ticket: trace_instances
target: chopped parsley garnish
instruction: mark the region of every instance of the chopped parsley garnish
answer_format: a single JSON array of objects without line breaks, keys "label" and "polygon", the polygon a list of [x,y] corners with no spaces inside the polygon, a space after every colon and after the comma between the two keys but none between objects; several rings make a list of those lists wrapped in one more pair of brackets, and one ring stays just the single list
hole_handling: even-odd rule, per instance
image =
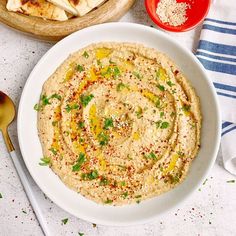
[{"label": "chopped parsley garnish", "polygon": [[53,126],[57,126],[58,125],[58,121],[53,121],[52,124]]},{"label": "chopped parsley garnish", "polygon": [[26,214],[28,213],[24,210],[22,210],[22,213]]},{"label": "chopped parsley garnish", "polygon": [[191,105],[185,105],[187,104],[183,105],[182,110],[186,112],[190,111]]},{"label": "chopped parsley garnish", "polygon": [[80,236],[84,236],[84,233],[78,232],[78,235]]},{"label": "chopped parsley garnish", "polygon": [[34,110],[39,111],[41,107],[40,106],[39,104],[35,104],[34,106]]},{"label": "chopped parsley garnish", "polygon": [[114,67],[113,73],[115,78],[118,78],[116,77],[120,76],[120,71],[118,67]]},{"label": "chopped parsley garnish", "polygon": [[75,171],[73,172],[78,171],[79,171],[82,165],[86,160],[85,154],[84,153],[80,153],[79,156],[79,157],[76,162],[78,162],[76,164],[72,166],[72,171]]},{"label": "chopped parsley garnish", "polygon": [[136,112],[137,118],[140,119],[141,118],[143,113],[143,110],[139,105],[138,108]]},{"label": "chopped parsley garnish", "polygon": [[2,194],[0,192],[0,198],[3,198]]},{"label": "chopped parsley garnish", "polygon": [[127,198],[128,194],[127,190],[126,192],[125,192],[121,195],[123,198]]},{"label": "chopped parsley garnish", "polygon": [[161,108],[161,103],[160,99],[158,99],[155,104],[155,105],[157,108]]},{"label": "chopped parsley garnish", "polygon": [[88,95],[81,95],[80,97],[80,101],[83,107],[86,107],[90,101],[94,98],[94,95],[92,94]]},{"label": "chopped parsley garnish", "polygon": [[171,175],[170,177],[171,179],[171,183],[175,184],[179,182],[180,180],[180,178],[178,174],[174,175],[176,176]]},{"label": "chopped parsley garnish", "polygon": [[60,102],[62,98],[61,95],[57,94],[53,94],[50,98],[55,98],[59,100]]},{"label": "chopped parsley garnish", "polygon": [[137,200],[136,202],[138,205],[141,201],[142,200]]},{"label": "chopped parsley garnish", "polygon": [[204,180],[203,185],[205,185],[208,180],[209,179],[205,179],[205,182]]},{"label": "chopped parsley garnish", "polygon": [[114,201],[112,200],[108,199],[103,203],[108,204],[110,204]]},{"label": "chopped parsley garnish", "polygon": [[80,137],[79,140],[80,143],[83,143],[84,141],[84,139]]},{"label": "chopped parsley garnish", "polygon": [[105,118],[104,125],[104,129],[108,130],[110,128],[108,127],[113,127],[113,119],[111,118]]},{"label": "chopped parsley garnish", "polygon": [[107,145],[109,140],[109,139],[108,135],[103,132],[101,132],[98,136],[99,144],[102,146]]},{"label": "chopped parsley garnish", "polygon": [[42,106],[45,106],[52,103],[49,102],[50,97],[45,96],[47,95],[42,95],[41,98]]},{"label": "chopped parsley garnish", "polygon": [[84,57],[87,59],[89,56],[90,55],[86,52],[88,51],[84,51],[83,56]]},{"label": "chopped parsley garnish", "polygon": [[169,127],[169,123],[167,122],[162,122],[160,126],[161,129],[165,129]]},{"label": "chopped parsley garnish", "polygon": [[80,121],[78,124],[78,127],[82,129],[83,128],[85,127],[85,123]]},{"label": "chopped parsley garnish", "polygon": [[45,157],[40,159],[41,161],[39,164],[39,165],[44,166],[50,165],[51,163],[51,159],[49,157]]},{"label": "chopped parsley garnish", "polygon": [[106,77],[108,78],[109,76],[113,76],[114,78],[115,79],[120,76],[121,73],[120,72],[119,68],[117,66],[113,67],[114,66],[109,66],[106,71],[101,72],[101,75]]},{"label": "chopped parsley garnish", "polygon": [[63,219],[61,220],[62,224],[65,224],[63,225],[67,224],[68,220],[68,218]]},{"label": "chopped parsley garnish", "polygon": [[120,83],[116,86],[116,90],[119,92],[126,88],[129,89],[129,86],[121,82],[122,83]]},{"label": "chopped parsley garnish", "polygon": [[97,60],[97,64],[98,66],[102,66],[101,60]]},{"label": "chopped parsley garnish", "polygon": [[167,80],[167,84],[171,87],[176,84],[173,83],[169,80],[168,82]]},{"label": "chopped parsley garnish", "polygon": [[236,181],[234,180],[228,180],[227,183],[235,183]]},{"label": "chopped parsley garnish", "polygon": [[108,179],[103,176],[102,177],[100,181],[99,185],[104,186],[109,184],[109,183]]},{"label": "chopped parsley garnish", "polygon": [[156,86],[162,91],[165,91],[165,87],[161,85]]},{"label": "chopped parsley garnish", "polygon": [[125,186],[126,184],[126,182],[125,181],[121,181],[120,184],[121,186]]},{"label": "chopped parsley garnish", "polygon": [[98,178],[99,175],[97,170],[94,170],[89,173],[84,173],[81,175],[82,179],[87,180],[93,180],[97,178]]},{"label": "chopped parsley garnish", "polygon": [[155,122],[157,128],[159,128],[162,122],[160,119],[159,121]]},{"label": "chopped parsley garnish", "polygon": [[177,154],[181,157],[185,156],[184,155],[184,153],[180,151],[178,151]]},{"label": "chopped parsley garnish", "polygon": [[133,71],[133,75],[140,80],[142,79],[142,76],[140,75],[141,74],[135,71]]},{"label": "chopped parsley garnish", "polygon": [[55,156],[57,154],[57,150],[54,148],[50,148],[49,151],[51,151]]},{"label": "chopped parsley garnish", "polygon": [[34,110],[39,111],[45,107],[47,105],[51,104],[50,99],[56,98],[56,100],[57,98],[60,102],[62,98],[59,94],[54,93],[56,94],[50,95],[52,96],[47,97],[45,94],[40,97],[40,101],[39,103],[34,105]]},{"label": "chopped parsley garnish", "polygon": [[160,112],[160,117],[162,118],[164,116],[164,112]]},{"label": "chopped parsley garnish", "polygon": [[71,105],[67,104],[65,109],[66,109],[67,113],[68,113],[72,110],[77,109],[80,107],[78,106],[80,105],[76,104]]},{"label": "chopped parsley garnish", "polygon": [[153,160],[157,159],[157,156],[152,152],[147,155],[145,155],[145,158],[149,159],[153,159]]},{"label": "chopped parsley garnish", "polygon": [[79,64],[78,64],[76,68],[77,71],[81,72],[85,70],[83,66]]},{"label": "chopped parsley garnish", "polygon": [[143,196],[141,195],[136,195],[135,198],[141,198]]}]

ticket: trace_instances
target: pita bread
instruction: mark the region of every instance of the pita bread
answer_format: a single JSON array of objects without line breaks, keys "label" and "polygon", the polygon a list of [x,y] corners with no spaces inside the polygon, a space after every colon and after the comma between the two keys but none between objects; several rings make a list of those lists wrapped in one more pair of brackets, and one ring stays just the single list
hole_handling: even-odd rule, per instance
[{"label": "pita bread", "polygon": [[63,21],[68,20],[68,18],[66,12],[62,9],[50,3],[45,0],[8,0],[6,8],[10,11],[19,12],[28,15],[35,16],[47,19],[54,20]]},{"label": "pita bread", "polygon": [[70,4],[76,9],[79,16],[82,16],[86,14],[96,7],[98,6],[106,0],[69,0]]}]

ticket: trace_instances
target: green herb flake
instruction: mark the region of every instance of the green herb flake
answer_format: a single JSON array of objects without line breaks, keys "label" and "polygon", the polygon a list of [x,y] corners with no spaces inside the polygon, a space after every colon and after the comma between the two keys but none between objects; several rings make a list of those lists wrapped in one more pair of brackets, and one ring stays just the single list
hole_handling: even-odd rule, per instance
[{"label": "green herb flake", "polygon": [[89,53],[88,55],[87,51],[84,51],[83,56],[84,57],[87,59],[88,57],[89,59]]},{"label": "green herb flake", "polygon": [[111,118],[105,118],[104,125],[104,129],[108,130],[110,128],[108,127],[113,127],[113,119]]},{"label": "green herb flake", "polygon": [[162,118],[164,116],[164,112],[160,112],[160,117]]},{"label": "green herb flake", "polygon": [[142,200],[137,200],[136,202],[138,205],[141,201]]},{"label": "green herb flake", "polygon": [[171,112],[170,116],[173,117],[177,114],[175,112]]},{"label": "green herb flake", "polygon": [[103,132],[101,132],[98,136],[99,144],[102,146],[104,146],[108,144],[109,139],[108,135]]},{"label": "green herb flake", "polygon": [[205,182],[204,180],[203,185],[205,185],[208,180],[209,179],[205,179]]},{"label": "green herb flake", "polygon": [[61,95],[54,93],[56,94],[54,94],[49,98],[53,98],[51,99],[55,98],[59,100],[60,102],[62,98]]},{"label": "green herb flake", "polygon": [[76,162],[78,162],[76,164],[72,166],[72,170],[73,172],[78,171],[79,171],[82,165],[86,160],[85,154],[83,153],[81,153],[80,152],[79,157]]},{"label": "green herb flake", "polygon": [[22,210],[22,213],[26,214],[28,213],[24,210]]},{"label": "green herb flake", "polygon": [[190,111],[191,105],[185,105],[187,104],[183,105],[182,110],[186,112]]},{"label": "green herb flake", "polygon": [[100,186],[104,186],[109,184],[109,183],[108,179],[103,176],[102,177],[99,184]]},{"label": "green herb flake", "polygon": [[67,113],[68,113],[72,110],[77,109],[80,107],[78,106],[80,105],[76,104],[71,105],[67,104],[65,109],[66,109]]},{"label": "green herb flake", "polygon": [[139,106],[138,107],[136,113],[137,118],[140,119],[141,118],[143,113],[143,109]]},{"label": "green herb flake", "polygon": [[167,85],[171,87],[176,84],[172,83],[169,79],[169,81],[167,81]]},{"label": "green herb flake", "polygon": [[229,180],[225,182],[229,183],[235,183],[236,181],[234,180]]},{"label": "green herb flake", "polygon": [[125,192],[121,195],[123,198],[127,198],[128,194],[127,190],[126,192]]},{"label": "green herb flake", "polygon": [[141,74],[136,71],[133,71],[133,75],[140,80],[142,79],[142,76],[140,75]]},{"label": "green herb flake", "polygon": [[34,110],[39,111],[40,111],[41,107],[39,104],[35,104],[34,106]]},{"label": "green herb flake", "polygon": [[160,126],[161,129],[165,129],[169,127],[169,123],[167,122],[162,122]]},{"label": "green herb flake", "polygon": [[145,155],[145,158],[149,159],[153,159],[153,160],[157,159],[157,156],[152,152],[147,155]]},{"label": "green herb flake", "polygon": [[156,86],[162,91],[165,91],[165,87],[161,85]]},{"label": "green herb flake", "polygon": [[51,104],[49,101],[50,97],[49,98],[45,95],[42,95],[41,98],[42,105],[45,106]]},{"label": "green herb flake", "polygon": [[121,82],[122,83],[120,83],[116,86],[116,90],[119,92],[126,88],[129,89],[129,86]]},{"label": "green herb flake", "polygon": [[54,127],[58,125],[58,121],[53,121],[52,124]]},{"label": "green herb flake", "polygon": [[83,66],[79,64],[76,66],[76,70],[80,72],[84,71],[85,70]]},{"label": "green herb flake", "polygon": [[50,148],[49,151],[51,151],[55,156],[57,154],[57,150],[54,148]]},{"label": "green herb flake", "polygon": [[2,194],[0,192],[0,198],[3,198]]},{"label": "green herb flake", "polygon": [[156,128],[159,128],[162,122],[160,119],[159,121],[155,122],[156,126]]},{"label": "green herb flake", "polygon": [[64,218],[66,219],[62,219],[61,221],[63,225],[67,224],[68,220],[68,218]]},{"label": "green herb flake", "polygon": [[51,159],[49,157],[45,157],[40,159],[42,161],[38,164],[41,166],[46,166],[51,164]]},{"label": "green herb flake", "polygon": [[84,236],[84,233],[78,232],[78,235],[80,236]]},{"label": "green herb flake", "polygon": [[113,202],[113,200],[108,199],[103,203],[108,204],[114,203]]},{"label": "green herb flake", "polygon": [[115,78],[119,77],[121,73],[120,72],[119,68],[118,67],[114,67],[113,72],[113,74]]},{"label": "green herb flake", "polygon": [[136,195],[135,198],[141,198],[143,196],[141,195]]},{"label": "green herb flake", "polygon": [[125,181],[121,181],[120,184],[121,186],[125,186],[126,184],[126,182]]},{"label": "green herb flake", "polygon": [[78,124],[78,127],[81,129],[85,127],[85,123],[80,121]]},{"label": "green herb flake", "polygon": [[94,97],[94,95],[92,94],[88,95],[81,95],[80,97],[80,101],[83,107],[86,107],[89,103]]},{"label": "green herb flake", "polygon": [[97,179],[99,175],[97,170],[93,170],[89,173],[83,173],[81,176],[82,179],[87,180],[92,180]]}]

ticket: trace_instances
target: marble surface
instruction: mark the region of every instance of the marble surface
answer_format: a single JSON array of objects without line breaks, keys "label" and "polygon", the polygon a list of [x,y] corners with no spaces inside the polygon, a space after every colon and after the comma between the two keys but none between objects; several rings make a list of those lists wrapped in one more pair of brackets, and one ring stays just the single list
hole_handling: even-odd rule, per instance
[{"label": "marble surface", "polygon": [[[61,209],[48,199],[32,181],[32,185],[34,189],[38,194],[38,200],[43,210],[45,216],[52,236],[69,235],[78,235],[83,232],[85,236],[90,235],[115,236],[127,236],[131,235],[140,236],[158,235],[163,236],[182,235],[230,236],[236,235],[236,226],[235,222],[236,216],[236,183],[226,183],[230,180],[235,178],[222,168],[222,158],[219,151],[217,160],[207,179],[203,184],[200,189],[193,194],[181,207],[147,224],[129,227],[110,227],[92,224],[76,218]],[[17,106],[19,101],[22,90],[29,74],[32,69],[45,52],[51,48],[52,44],[46,42],[38,41],[13,30],[5,26],[0,24],[0,90],[10,95]],[[39,236],[43,235],[30,205],[25,194],[9,155],[8,154],[1,135],[0,136],[0,192],[2,196],[0,199],[0,235],[5,236],[14,236],[20,234],[24,236],[33,235]],[[134,22],[147,25],[153,25],[146,13],[143,5],[143,1],[139,0],[133,7],[120,21]],[[200,27],[190,32],[175,34],[169,34],[190,50],[194,51],[198,42],[200,31]],[[9,132],[18,154],[20,154],[17,141],[16,120],[10,127]],[[62,224],[62,220],[68,218],[67,224]]]}]

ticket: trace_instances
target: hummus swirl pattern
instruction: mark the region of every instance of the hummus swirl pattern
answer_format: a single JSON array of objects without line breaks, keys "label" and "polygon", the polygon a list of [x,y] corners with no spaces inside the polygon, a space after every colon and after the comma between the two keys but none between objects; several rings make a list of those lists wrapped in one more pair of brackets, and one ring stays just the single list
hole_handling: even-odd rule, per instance
[{"label": "hummus swirl pattern", "polygon": [[67,186],[88,198],[99,203],[117,205],[134,203],[158,195],[171,189],[183,181],[186,176],[192,161],[196,156],[200,145],[201,116],[199,101],[194,90],[172,61],[164,54],[138,44],[124,43],[99,43],[88,46],[71,55],[65,61],[44,84],[40,101],[38,105],[38,131],[44,154],[53,170]]}]

